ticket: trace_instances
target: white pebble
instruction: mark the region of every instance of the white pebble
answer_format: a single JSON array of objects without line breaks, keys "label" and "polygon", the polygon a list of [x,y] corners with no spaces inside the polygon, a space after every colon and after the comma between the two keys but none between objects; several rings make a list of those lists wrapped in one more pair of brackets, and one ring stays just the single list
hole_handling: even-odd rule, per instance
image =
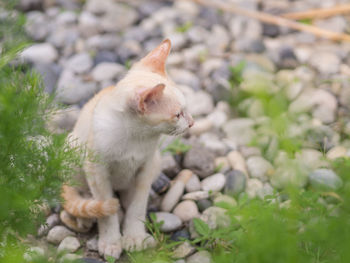
[{"label": "white pebble", "polygon": [[217,173],[202,180],[201,185],[202,190],[207,191],[220,191],[224,187],[226,180],[225,176],[223,174],[219,173]]},{"label": "white pebble", "polygon": [[186,200],[181,202],[174,208],[173,213],[178,216],[181,220],[185,222],[190,220],[194,218],[199,216],[199,212],[197,206],[195,202],[191,200]]}]

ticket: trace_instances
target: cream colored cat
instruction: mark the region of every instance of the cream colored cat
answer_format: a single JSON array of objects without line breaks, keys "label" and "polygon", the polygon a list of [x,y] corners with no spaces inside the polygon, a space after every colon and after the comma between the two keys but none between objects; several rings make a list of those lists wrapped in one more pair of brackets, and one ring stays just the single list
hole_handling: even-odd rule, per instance
[{"label": "cream colored cat", "polygon": [[[115,86],[104,89],[92,98],[83,108],[70,138],[73,144],[84,145],[99,156],[100,161],[90,161],[87,157],[84,164],[82,173],[77,175],[77,180],[81,183],[79,187],[64,186],[62,195],[65,201],[64,208],[71,215],[82,218],[98,218],[98,227],[99,233],[98,250],[101,255],[110,255],[118,259],[123,248],[127,250],[140,250],[146,247],[154,245],[154,240],[146,233],[144,225],[148,196],[152,182],[160,172],[160,155],[157,149],[158,141],[162,133],[169,134],[181,134],[193,125],[193,118],[185,111],[185,98],[175,84],[170,80],[165,71],[165,63],[171,47],[170,40],[164,40],[161,44],[140,61],[133,66],[125,77]],[[118,191],[122,206],[125,211],[121,235],[120,231],[117,211],[119,203],[113,192]],[[93,199],[82,199],[91,192]]]}]

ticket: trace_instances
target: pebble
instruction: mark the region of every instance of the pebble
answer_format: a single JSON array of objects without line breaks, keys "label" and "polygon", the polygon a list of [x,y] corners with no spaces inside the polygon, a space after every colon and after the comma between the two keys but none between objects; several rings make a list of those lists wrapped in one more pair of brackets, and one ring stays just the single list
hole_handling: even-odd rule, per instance
[{"label": "pebble", "polygon": [[225,203],[230,205],[231,206],[237,206],[237,201],[233,198],[231,196],[225,195],[221,195],[221,194],[219,195],[213,199],[214,206],[215,205],[217,205],[221,203]]},{"label": "pebble", "polygon": [[54,62],[58,57],[58,53],[54,46],[52,44],[46,43],[43,43],[39,44],[35,44],[23,50],[21,54],[21,58],[22,58],[26,61],[27,61],[38,64],[49,64]]},{"label": "pebble", "polygon": [[190,234],[188,230],[186,229],[188,228],[183,228],[183,229],[175,231],[171,236],[171,240],[176,241],[180,241],[185,239],[188,240],[190,239]]},{"label": "pebble", "polygon": [[45,255],[45,252],[43,248],[39,247],[30,247],[23,255],[23,259],[28,262],[30,261],[35,262],[37,257],[41,258],[42,257]]},{"label": "pebble", "polygon": [[247,195],[251,198],[255,198],[261,190],[263,188],[263,184],[260,180],[256,179],[249,179],[247,182],[246,191]]},{"label": "pebble", "polygon": [[226,156],[222,156],[215,158],[214,162],[215,164],[215,171],[222,173],[224,173],[228,172],[231,168],[231,167],[228,160]]},{"label": "pebble", "polygon": [[198,177],[196,174],[193,174],[188,181],[185,186],[185,189],[187,193],[192,192],[199,191],[201,187],[199,178]]},{"label": "pebble", "polygon": [[223,125],[223,130],[228,138],[238,145],[245,145],[251,142],[255,134],[253,127],[255,123],[252,119],[244,118],[237,118],[239,119],[234,119],[230,120]]},{"label": "pebble", "polygon": [[327,165],[327,163],[324,159],[324,155],[319,151],[314,149],[303,148],[305,149],[302,149],[298,152],[296,154],[296,159],[300,162],[302,163],[309,168],[313,170],[323,166],[324,167],[328,166]]},{"label": "pebble", "polygon": [[171,232],[181,227],[182,223],[181,219],[176,215],[171,213],[165,212],[157,212],[155,213],[157,220],[158,224],[159,223],[163,221],[164,223],[161,225],[160,230],[163,232]]},{"label": "pebble", "polygon": [[190,170],[182,170],[179,174],[175,180],[174,184],[173,184],[165,195],[161,203],[161,210],[166,212],[170,212],[173,209],[180,199],[184,191],[185,187],[185,185],[193,174]]},{"label": "pebble", "polygon": [[183,200],[193,200],[195,201],[208,198],[210,196],[208,192],[209,191],[194,191],[196,192],[191,192],[184,195],[182,197]]},{"label": "pebble", "polygon": [[188,112],[193,116],[198,116],[207,115],[211,113],[214,109],[214,103],[212,98],[210,94],[204,91],[196,91],[198,92],[189,93],[186,97],[186,103]]},{"label": "pebble", "polygon": [[343,184],[343,183],[340,177],[331,170],[327,169],[318,169],[309,174],[309,179],[310,183],[314,188],[322,190],[336,190],[340,188]]},{"label": "pebble", "polygon": [[43,236],[43,235],[47,234],[50,229],[59,224],[60,220],[58,214],[51,214],[46,220],[45,224],[44,224],[39,227],[38,234],[39,236]]},{"label": "pebble", "polygon": [[158,194],[160,194],[166,191],[167,191],[170,186],[170,181],[168,177],[165,174],[161,173],[158,177],[152,184],[152,189]]},{"label": "pebble", "polygon": [[199,119],[196,119],[193,126],[191,127],[189,131],[191,135],[199,135],[208,131],[213,127],[213,124],[211,120],[207,118],[203,118]]},{"label": "pebble", "polygon": [[73,128],[79,116],[80,111],[79,107],[75,106],[69,106],[63,109],[60,109],[52,113],[48,125],[51,131],[58,133],[62,133],[66,131],[71,131]]},{"label": "pebble", "polygon": [[207,251],[204,250],[200,251],[187,258],[186,263],[211,263],[212,261],[210,253]]},{"label": "pebble", "polygon": [[78,250],[80,246],[80,244],[79,240],[75,237],[67,236],[67,237],[63,239],[61,243],[59,245],[57,249],[58,252],[66,251],[67,252],[74,252]]},{"label": "pebble", "polygon": [[79,53],[74,55],[67,60],[66,65],[66,69],[71,70],[72,72],[80,74],[85,73],[91,69],[93,65],[93,61],[89,54],[84,52],[83,53]]},{"label": "pebble", "polygon": [[184,258],[196,251],[195,247],[190,244],[190,243],[186,241],[175,248],[172,255],[175,259]]},{"label": "pebble", "polygon": [[86,245],[87,249],[93,251],[98,251],[98,240],[97,236],[94,236],[94,237],[88,240],[87,239]]},{"label": "pebble", "polygon": [[208,199],[201,199],[196,202],[198,207],[199,211],[202,212],[208,208],[212,206],[213,206],[213,202]]},{"label": "pebble", "polygon": [[[200,88],[200,82],[198,78],[195,74],[190,71],[183,69],[175,68],[173,68],[169,70],[169,74],[173,81],[178,84],[182,84],[193,88],[195,90],[199,90]],[[206,107],[206,105],[201,102],[200,103],[200,108],[193,104],[193,109],[189,110],[191,114],[194,110],[195,114],[197,109],[202,110],[205,112],[209,112]],[[198,102],[200,98],[201,98],[205,97],[203,96],[198,97],[194,95],[189,98],[187,97],[186,96],[187,106],[191,105],[187,103],[191,102]],[[208,101],[212,99],[209,95],[210,98],[207,98]],[[206,94],[204,93],[199,93],[202,94]]]},{"label": "pebble", "polygon": [[189,151],[185,154],[183,162],[183,166],[186,168],[191,170],[201,178],[204,178],[210,175],[214,172],[214,155],[208,150],[204,147],[198,144],[194,144]]},{"label": "pebble", "polygon": [[82,257],[81,256],[81,255],[74,254],[70,253],[63,255],[58,262],[59,263],[74,262],[75,262]]},{"label": "pebble", "polygon": [[226,174],[226,182],[224,190],[225,194],[236,196],[245,191],[247,179],[246,175],[242,172],[238,170],[232,170]]},{"label": "pebble", "polygon": [[207,223],[210,229],[222,228],[226,228],[230,226],[231,221],[229,217],[226,212],[227,212],[227,210],[219,207],[213,206],[212,206],[203,211],[202,215],[199,217],[206,223]]},{"label": "pebble", "polygon": [[60,225],[52,228],[49,232],[47,237],[47,241],[54,244],[58,244],[64,239],[69,236],[75,236],[75,234],[71,231],[66,228],[67,227],[61,226]]},{"label": "pebble", "polygon": [[262,157],[258,156],[251,156],[253,157],[249,157],[246,162],[247,168],[251,177],[259,179],[262,181],[267,181],[269,173],[271,173],[273,169],[273,167],[270,162],[269,162]]},{"label": "pebble", "polygon": [[247,176],[248,176],[248,172],[247,170],[246,163],[241,153],[237,151],[231,151],[227,156],[227,158],[232,168],[232,169],[241,171],[242,172]]},{"label": "pebble", "polygon": [[191,200],[186,200],[181,202],[174,208],[173,213],[176,215],[184,222],[188,221],[194,218],[199,216],[199,212],[197,206],[195,202]]},{"label": "pebble", "polygon": [[161,168],[162,172],[166,174],[170,179],[172,179],[180,172],[180,168],[174,157],[170,154],[163,154],[162,157]]},{"label": "pebble", "polygon": [[97,81],[102,81],[111,80],[121,76],[124,73],[125,69],[122,65],[115,63],[108,62],[104,62],[99,64],[92,70],[91,74],[94,80]]},{"label": "pebble", "polygon": [[104,263],[104,262],[99,260],[95,258],[83,258],[81,259],[83,263]]},{"label": "pebble", "polygon": [[320,52],[315,51],[317,52],[313,52],[309,61],[310,64],[317,69],[320,73],[325,75],[334,74],[338,72],[339,70],[341,61],[339,57],[333,52],[319,51]]},{"label": "pebble", "polygon": [[218,173],[208,177],[201,181],[201,189],[204,191],[211,191],[215,192],[217,191],[221,191],[225,185],[226,179],[224,175],[220,173]]},{"label": "pebble", "polygon": [[202,144],[203,145],[213,153],[216,155],[225,155],[227,152],[227,147],[225,143],[221,140],[220,140],[216,134],[212,133],[204,133],[200,135],[199,140]]},{"label": "pebble", "polygon": [[338,158],[345,157],[347,156],[347,148],[346,148],[342,146],[336,146],[332,148],[327,152],[326,157],[330,160],[334,160]]}]

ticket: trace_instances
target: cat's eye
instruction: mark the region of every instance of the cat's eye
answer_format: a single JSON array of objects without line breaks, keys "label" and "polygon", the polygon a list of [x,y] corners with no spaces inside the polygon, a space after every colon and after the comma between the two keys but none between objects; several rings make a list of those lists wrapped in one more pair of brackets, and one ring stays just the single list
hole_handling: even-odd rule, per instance
[{"label": "cat's eye", "polygon": [[174,116],[176,116],[176,118],[180,118],[181,114],[182,113],[178,113]]}]

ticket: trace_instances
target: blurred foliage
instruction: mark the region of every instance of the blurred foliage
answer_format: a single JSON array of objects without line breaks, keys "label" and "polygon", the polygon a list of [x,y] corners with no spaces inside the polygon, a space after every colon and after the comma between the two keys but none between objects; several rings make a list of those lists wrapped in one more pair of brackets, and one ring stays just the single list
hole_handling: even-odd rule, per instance
[{"label": "blurred foliage", "polygon": [[185,153],[191,149],[191,146],[183,143],[180,139],[181,138],[176,138],[168,145],[162,150],[162,153],[164,153],[168,152],[172,154],[172,155],[176,155]]},{"label": "blurred foliage", "polygon": [[[0,157],[0,262],[23,262],[24,243],[28,234],[35,233],[38,225],[42,223],[45,207],[58,203],[61,186],[62,182],[68,181],[72,171],[80,164],[80,158],[77,149],[70,148],[66,141],[66,135],[51,134],[46,128],[47,117],[55,108],[50,97],[44,93],[41,79],[25,65],[21,65],[15,60],[18,53],[25,45],[25,37],[23,33],[23,16],[16,12],[2,10],[0,26],[0,43],[1,47],[0,56],[0,144],[1,148]],[[6,3],[2,3],[0,8],[4,8]]]}]

